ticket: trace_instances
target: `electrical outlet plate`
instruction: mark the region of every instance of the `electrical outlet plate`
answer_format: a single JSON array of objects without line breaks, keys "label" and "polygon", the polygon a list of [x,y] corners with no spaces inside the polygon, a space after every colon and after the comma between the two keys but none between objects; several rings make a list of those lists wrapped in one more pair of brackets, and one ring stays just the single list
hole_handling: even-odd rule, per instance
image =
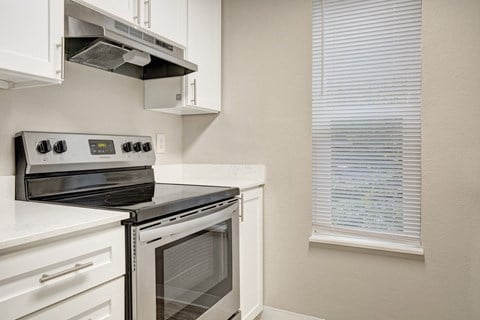
[{"label": "electrical outlet plate", "polygon": [[158,133],[156,136],[156,153],[165,153],[165,134],[162,133]]}]

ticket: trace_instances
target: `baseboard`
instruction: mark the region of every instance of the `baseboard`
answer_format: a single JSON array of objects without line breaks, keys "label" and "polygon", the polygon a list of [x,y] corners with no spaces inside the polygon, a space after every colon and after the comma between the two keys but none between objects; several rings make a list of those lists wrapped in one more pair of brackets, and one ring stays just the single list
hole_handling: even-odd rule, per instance
[{"label": "baseboard", "polygon": [[322,320],[322,319],[310,316],[304,315],[283,310],[265,306],[262,315],[261,320]]},{"label": "baseboard", "polygon": [[245,314],[244,312],[242,315],[242,320],[253,320],[257,319],[258,320],[262,318],[258,316],[262,313],[263,307],[263,305],[259,304],[254,309],[250,310],[250,312]]}]

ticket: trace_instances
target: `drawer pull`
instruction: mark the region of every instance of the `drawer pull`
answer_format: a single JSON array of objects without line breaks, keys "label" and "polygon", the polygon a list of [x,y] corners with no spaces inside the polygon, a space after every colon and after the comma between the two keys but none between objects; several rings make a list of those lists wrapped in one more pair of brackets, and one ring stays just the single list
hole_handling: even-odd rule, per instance
[{"label": "drawer pull", "polygon": [[88,263],[80,264],[75,264],[75,266],[70,268],[51,275],[45,274],[43,274],[41,278],[40,277],[39,282],[43,283],[54,279],[63,276],[80,270],[91,266],[93,265],[93,262],[86,262]]}]

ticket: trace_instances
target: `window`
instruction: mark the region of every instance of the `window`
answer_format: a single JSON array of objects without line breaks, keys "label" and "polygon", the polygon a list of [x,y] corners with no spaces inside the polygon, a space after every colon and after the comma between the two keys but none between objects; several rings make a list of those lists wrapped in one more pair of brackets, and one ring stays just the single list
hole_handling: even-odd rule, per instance
[{"label": "window", "polygon": [[354,245],[413,253],[422,253],[420,245],[421,135],[421,0],[313,0],[313,76],[312,100],[313,230],[312,241]]}]

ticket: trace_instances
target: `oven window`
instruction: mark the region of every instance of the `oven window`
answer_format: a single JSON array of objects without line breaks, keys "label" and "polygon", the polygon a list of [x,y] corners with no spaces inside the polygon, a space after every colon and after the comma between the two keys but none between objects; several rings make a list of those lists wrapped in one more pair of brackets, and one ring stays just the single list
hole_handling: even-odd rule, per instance
[{"label": "oven window", "polygon": [[232,291],[232,229],[231,220],[228,220],[165,246],[155,249],[156,261],[156,320],[192,320],[197,319],[212,306]]}]

